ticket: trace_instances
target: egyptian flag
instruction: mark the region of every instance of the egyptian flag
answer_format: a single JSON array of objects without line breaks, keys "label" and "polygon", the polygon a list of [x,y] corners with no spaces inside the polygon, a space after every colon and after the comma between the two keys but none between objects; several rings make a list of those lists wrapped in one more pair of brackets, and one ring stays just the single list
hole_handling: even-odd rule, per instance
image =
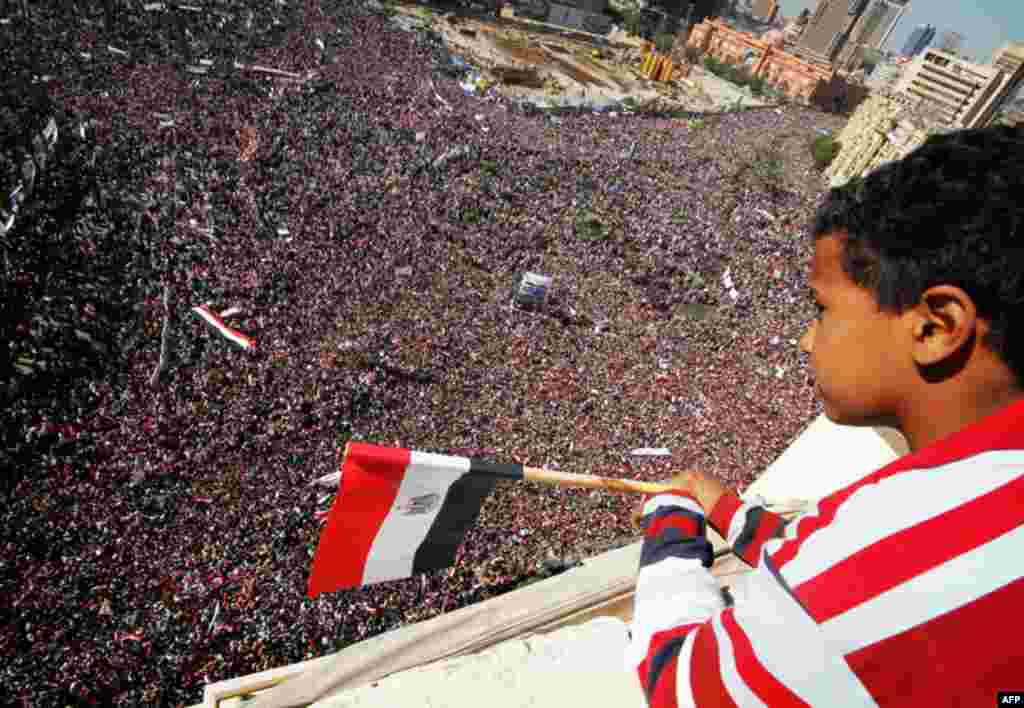
[{"label": "egyptian flag", "polygon": [[523,466],[516,464],[497,464],[470,458],[450,456],[350,441],[346,447],[341,464],[338,494],[330,510],[313,562],[308,591],[311,599],[321,593],[409,577],[415,574],[451,566],[467,529],[477,519],[484,500],[493,489],[498,479],[523,480]]},{"label": "egyptian flag", "polygon": [[232,328],[225,323],[224,318],[232,314],[237,314],[238,308],[231,308],[217,315],[212,311],[208,305],[204,304],[191,309],[216,331],[230,341],[244,349],[252,349],[255,345],[255,340]]}]

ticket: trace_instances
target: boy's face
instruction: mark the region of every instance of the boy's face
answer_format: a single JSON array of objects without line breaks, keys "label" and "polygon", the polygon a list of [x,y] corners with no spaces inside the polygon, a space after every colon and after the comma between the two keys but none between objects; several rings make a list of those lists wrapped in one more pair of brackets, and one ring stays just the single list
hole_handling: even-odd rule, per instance
[{"label": "boy's face", "polygon": [[907,381],[905,367],[912,362],[907,351],[907,331],[899,316],[880,311],[873,295],[867,290],[856,285],[844,271],[841,264],[843,236],[833,234],[816,239],[810,282],[818,309],[817,315],[800,341],[801,348],[810,355],[817,396],[822,400],[827,417],[835,423],[850,425],[894,425],[900,408],[902,382]]}]

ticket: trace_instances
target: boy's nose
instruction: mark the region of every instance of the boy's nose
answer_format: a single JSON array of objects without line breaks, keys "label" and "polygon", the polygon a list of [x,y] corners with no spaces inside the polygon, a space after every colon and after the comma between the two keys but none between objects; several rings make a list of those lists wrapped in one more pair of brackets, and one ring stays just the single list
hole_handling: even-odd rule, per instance
[{"label": "boy's nose", "polygon": [[816,325],[816,320],[811,322],[807,329],[801,338],[799,342],[800,347],[803,352],[809,354],[813,352],[814,337],[814,333]]}]

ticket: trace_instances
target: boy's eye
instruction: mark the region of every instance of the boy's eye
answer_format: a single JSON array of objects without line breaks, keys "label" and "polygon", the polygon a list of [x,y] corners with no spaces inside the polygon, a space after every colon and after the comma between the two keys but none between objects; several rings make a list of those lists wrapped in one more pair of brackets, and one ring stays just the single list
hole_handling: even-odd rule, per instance
[{"label": "boy's eye", "polygon": [[814,305],[816,312],[815,318],[820,318],[824,312],[826,308],[821,304],[815,301]]}]

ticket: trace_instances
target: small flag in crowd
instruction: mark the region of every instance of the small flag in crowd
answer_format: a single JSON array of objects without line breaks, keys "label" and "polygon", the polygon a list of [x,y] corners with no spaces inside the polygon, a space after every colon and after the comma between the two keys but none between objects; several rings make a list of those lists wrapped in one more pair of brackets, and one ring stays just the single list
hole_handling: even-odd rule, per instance
[{"label": "small flag in crowd", "polygon": [[215,330],[230,341],[247,350],[252,348],[255,344],[255,340],[230,327],[224,322],[224,318],[237,313],[237,311],[227,310],[219,315],[215,314],[206,304],[192,308],[201,318]]},{"label": "small flag in crowd", "polygon": [[409,577],[415,574],[451,566],[468,527],[476,521],[484,500],[493,489],[498,479],[523,480],[523,466],[518,464],[498,464],[470,458],[443,455],[350,441],[346,446],[340,469],[339,492],[329,513],[313,562],[308,591],[311,599],[321,593]]}]

